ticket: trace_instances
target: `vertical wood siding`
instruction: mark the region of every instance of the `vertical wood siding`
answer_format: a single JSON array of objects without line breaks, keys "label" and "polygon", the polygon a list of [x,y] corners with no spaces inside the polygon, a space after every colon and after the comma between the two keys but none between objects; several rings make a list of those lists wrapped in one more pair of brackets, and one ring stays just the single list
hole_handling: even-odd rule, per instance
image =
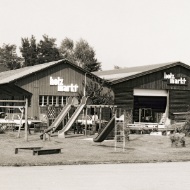
[{"label": "vertical wood siding", "polygon": [[[134,103],[133,90],[134,88],[145,89],[165,90],[169,90],[170,94],[169,100],[170,102],[170,117],[172,112],[183,111],[187,110],[187,106],[186,105],[190,104],[190,70],[187,69],[181,66],[177,66],[175,67],[153,73],[152,74],[148,74],[144,76],[137,77],[133,79],[116,84],[115,83],[112,87],[115,95],[115,104],[124,109],[134,108],[133,107]],[[187,85],[172,85],[167,83],[167,80],[164,80],[164,72],[168,73],[166,74],[172,73],[174,74],[176,78],[185,77],[187,80]]]},{"label": "vertical wood siding", "polygon": [[169,112],[170,118],[173,118],[173,113],[182,112],[187,112],[189,108],[190,102],[190,92],[188,91],[172,90],[170,90],[169,95]]},{"label": "vertical wood siding", "polygon": [[[63,62],[45,70],[36,73],[30,76],[28,76],[24,78],[17,81],[16,84],[26,90],[32,93],[31,105],[32,105],[29,109],[29,115],[32,116],[39,116],[39,95],[60,96],[78,96],[78,93],[79,92],[83,91],[83,87],[82,83],[84,80],[85,74],[84,72],[65,62]],[[70,85],[71,83],[76,84],[79,86],[78,91],[78,92],[68,92],[58,92],[57,90],[57,86],[50,86],[50,75],[54,78],[60,77],[64,79],[64,81],[63,81],[65,85]],[[89,77],[88,74],[87,77]]]}]

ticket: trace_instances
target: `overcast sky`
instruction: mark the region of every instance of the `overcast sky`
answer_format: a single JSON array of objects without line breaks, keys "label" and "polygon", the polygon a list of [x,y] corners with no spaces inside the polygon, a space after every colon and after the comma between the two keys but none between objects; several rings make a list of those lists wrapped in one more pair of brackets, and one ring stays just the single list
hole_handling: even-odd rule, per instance
[{"label": "overcast sky", "polygon": [[179,61],[190,64],[190,0],[0,0],[0,16],[1,20],[0,33],[0,45],[7,44],[16,44],[18,49],[21,44],[21,37],[30,37],[34,35],[38,42],[44,34],[57,39],[57,46],[60,46],[61,41],[66,37],[78,42],[80,38],[84,39],[95,49],[97,58],[102,64],[102,69],[105,70],[113,69],[114,65],[122,67],[128,67],[148,64],[152,64]]}]

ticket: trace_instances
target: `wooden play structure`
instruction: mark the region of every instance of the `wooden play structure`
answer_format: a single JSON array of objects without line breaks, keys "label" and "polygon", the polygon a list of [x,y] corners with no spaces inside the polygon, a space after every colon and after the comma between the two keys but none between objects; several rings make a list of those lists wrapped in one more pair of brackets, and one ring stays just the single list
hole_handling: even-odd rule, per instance
[{"label": "wooden play structure", "polygon": [[[28,108],[28,98],[25,98],[25,100],[0,100],[0,102],[9,103],[20,103],[24,104],[22,106],[6,105],[5,106],[1,105],[0,104],[0,108],[11,108],[16,109],[16,108],[20,110],[21,113],[20,122],[18,133],[17,137],[19,138],[20,136],[20,132],[22,125],[22,120],[25,113],[25,140],[28,141],[28,115],[27,117],[28,110],[27,112]],[[2,123],[3,125],[12,126],[13,129],[15,124],[13,121],[9,120],[7,120],[7,122]]]},{"label": "wooden play structure", "polygon": [[[89,112],[89,110],[91,110],[93,109],[94,114],[96,112],[98,116],[98,120],[97,124],[100,131],[108,122],[109,122],[112,117],[114,112],[115,112],[115,108],[118,106],[112,105],[86,105],[84,112],[85,112],[85,117],[83,118],[87,118],[87,116]],[[84,132],[86,137],[88,133],[87,122],[85,124],[85,130]],[[89,130],[96,130],[93,127]],[[105,109],[107,110],[104,110]]]},{"label": "wooden play structure", "polygon": [[[69,117],[65,124],[65,121],[63,125],[63,128],[59,131],[58,132],[58,137],[61,138],[65,138],[67,134],[67,130],[68,132],[70,130],[72,126],[76,124],[75,122],[80,114],[83,114],[84,118],[86,121],[84,124],[84,132],[85,136],[92,134],[95,134],[95,125],[98,125],[99,130],[100,129],[110,120],[112,112],[114,112],[115,107],[117,106],[111,105],[89,105],[88,103],[92,101],[88,101],[88,97],[83,96],[80,102],[80,104],[75,104],[73,100],[77,98],[71,96],[68,100],[67,104],[62,109],[58,115],[54,120],[50,126],[45,130],[43,132],[40,136],[41,139],[46,140],[46,137],[50,138],[52,134],[57,128],[69,113]],[[87,126],[87,116],[88,114],[92,115],[92,109],[94,114],[94,112],[98,112],[98,122],[95,124],[90,125],[92,126]],[[73,112],[70,116],[70,112],[71,108]],[[108,111],[101,111],[104,109],[108,109]]]}]

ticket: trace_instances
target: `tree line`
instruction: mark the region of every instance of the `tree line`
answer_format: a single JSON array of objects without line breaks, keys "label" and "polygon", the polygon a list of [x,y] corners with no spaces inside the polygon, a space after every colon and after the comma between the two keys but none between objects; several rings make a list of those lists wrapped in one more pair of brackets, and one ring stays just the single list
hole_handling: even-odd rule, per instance
[{"label": "tree line", "polygon": [[23,67],[31,66],[45,63],[62,59],[66,59],[75,64],[90,72],[98,71],[101,70],[101,63],[97,60],[95,51],[89,44],[86,40],[82,39],[75,42],[69,38],[65,38],[61,43],[60,47],[57,47],[55,38],[51,38],[47,35],[43,35],[41,40],[37,43],[35,36],[32,35],[31,38],[21,38],[21,46],[19,49],[22,56],[18,56],[17,51],[16,53],[17,46],[13,44],[4,44],[0,49],[0,63],[5,65],[8,69],[12,70],[17,69]]}]

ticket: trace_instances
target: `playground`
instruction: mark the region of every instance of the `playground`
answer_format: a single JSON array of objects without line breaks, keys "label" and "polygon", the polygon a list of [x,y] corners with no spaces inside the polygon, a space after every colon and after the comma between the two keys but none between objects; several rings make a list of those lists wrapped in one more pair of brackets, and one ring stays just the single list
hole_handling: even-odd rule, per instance
[{"label": "playground", "polygon": [[[0,166],[24,166],[57,165],[69,165],[88,164],[127,163],[140,163],[163,162],[190,161],[190,138],[186,137],[186,148],[173,148],[170,141],[169,136],[154,136],[143,134],[129,134],[129,141],[126,141],[126,145],[123,152],[123,148],[122,143],[117,145],[117,149],[115,151],[115,144],[114,140],[105,140],[100,143],[95,143],[92,139],[98,135],[85,136],[80,134],[73,136],[73,131],[69,132],[66,138],[59,138],[55,134],[50,140],[42,141],[39,137],[39,133],[35,133],[32,131],[28,138],[27,143],[24,138],[24,131],[21,130],[20,137],[21,138],[17,138],[17,132],[9,131],[3,134],[0,134],[0,141],[1,145],[0,152],[1,157],[0,162]],[[41,147],[51,149],[51,148],[56,149],[57,148],[61,149],[61,153],[55,154],[37,155],[33,155],[32,149],[19,149],[17,154],[15,154],[15,147]]]},{"label": "playground", "polygon": [[[76,102],[74,98],[70,98],[67,104],[60,112],[52,123],[41,130],[36,130],[38,125],[37,120],[30,120],[36,123],[32,129],[27,125],[28,121],[23,124],[21,118],[20,121],[19,129],[15,131],[15,128],[6,128],[0,136],[0,141],[1,145],[0,152],[1,156],[0,163],[1,166],[24,166],[57,165],[93,164],[118,163],[139,163],[160,162],[183,161],[190,161],[190,138],[186,137],[186,147],[172,147],[169,132],[164,135],[160,135],[161,131],[155,133],[155,135],[150,135],[149,130],[150,130],[154,133],[154,126],[150,125],[148,126],[136,124],[129,124],[131,117],[130,113],[125,111],[119,114],[116,109],[116,106],[110,105],[94,105],[86,104],[87,98],[83,97],[80,104],[75,105]],[[64,121],[64,119],[72,109],[73,107],[73,113],[62,129],[59,129],[59,125]],[[93,108],[93,112],[92,121],[85,119]],[[80,132],[76,130],[76,126],[82,126],[82,131]],[[2,128],[5,124],[3,121],[10,125],[9,121],[5,119],[6,120],[2,120]],[[83,121],[79,116],[82,112],[84,115]],[[25,107],[25,115],[27,112],[27,104]],[[14,126],[14,120],[12,120],[11,126]],[[39,126],[43,126],[43,122],[41,121]],[[22,115],[24,115],[24,113],[21,109]],[[20,127],[24,126],[24,130]],[[30,130],[26,130],[28,126]]]}]

